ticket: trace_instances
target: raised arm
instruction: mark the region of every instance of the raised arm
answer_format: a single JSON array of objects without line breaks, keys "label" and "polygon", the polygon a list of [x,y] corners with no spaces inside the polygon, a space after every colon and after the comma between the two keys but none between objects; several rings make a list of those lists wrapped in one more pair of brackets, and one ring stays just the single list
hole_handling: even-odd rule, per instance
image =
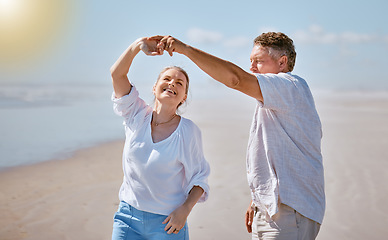
[{"label": "raised arm", "polygon": [[132,87],[128,79],[127,75],[129,71],[131,65],[134,58],[141,50],[147,55],[159,55],[162,53],[157,51],[157,41],[147,38],[139,38],[130,45],[113,65],[110,70],[112,79],[115,96],[118,98],[128,94],[131,90]]},{"label": "raised arm", "polygon": [[224,84],[228,87],[238,90],[262,102],[263,98],[258,81],[256,76],[245,71],[236,65],[228,61],[219,58],[205,52],[183,43],[177,39],[170,36],[155,36],[150,39],[160,40],[158,47],[162,50],[168,51],[171,56],[175,52],[185,55],[197,65],[201,69],[214,79]]}]

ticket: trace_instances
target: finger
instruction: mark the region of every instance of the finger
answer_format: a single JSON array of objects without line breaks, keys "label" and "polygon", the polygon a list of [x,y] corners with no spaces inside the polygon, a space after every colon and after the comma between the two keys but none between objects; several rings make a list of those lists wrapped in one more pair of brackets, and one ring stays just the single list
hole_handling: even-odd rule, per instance
[{"label": "finger", "polygon": [[245,223],[247,231],[249,232],[249,212],[247,211],[245,215]]},{"label": "finger", "polygon": [[161,223],[164,224],[168,223],[171,218],[171,216],[170,216],[166,217],[166,219]]},{"label": "finger", "polygon": [[158,51],[156,52],[151,52],[146,55],[149,55],[150,56],[163,55],[163,51]]},{"label": "finger", "polygon": [[172,217],[167,217],[163,223],[164,224],[166,224],[167,222],[167,224],[164,229],[166,231],[172,231],[173,230],[172,226],[172,222],[171,224],[170,219]]},{"label": "finger", "polygon": [[247,222],[246,226],[248,233],[251,233],[252,231],[252,222],[248,220],[248,224]]},{"label": "finger", "polygon": [[252,224],[254,215],[254,211],[252,210],[250,210],[249,213],[249,220],[251,226]]},{"label": "finger", "polygon": [[159,42],[157,45],[157,50],[159,54],[160,52],[160,55],[162,55],[164,51],[165,45],[163,42]]},{"label": "finger", "polygon": [[173,53],[175,49],[173,47],[174,39],[170,37],[167,40],[165,50],[170,54],[168,55],[173,56]]},{"label": "finger", "polygon": [[253,232],[252,231],[252,224],[251,213],[250,215],[251,211],[247,211],[246,213],[245,220],[246,228],[249,233]]},{"label": "finger", "polygon": [[176,229],[173,227],[171,227],[167,232],[167,234],[172,234]]},{"label": "finger", "polygon": [[169,49],[168,52],[171,57],[173,56],[174,49],[173,51],[173,49]]},{"label": "finger", "polygon": [[147,37],[147,41],[148,40],[160,41],[163,37],[164,39],[164,36],[159,35],[155,35],[157,36]]},{"label": "finger", "polygon": [[163,44],[164,47],[167,42],[169,37],[169,36],[164,36],[158,40],[159,44]]},{"label": "finger", "polygon": [[170,41],[167,49],[167,50],[170,56],[172,57],[173,56],[174,48],[173,49],[172,44]]}]

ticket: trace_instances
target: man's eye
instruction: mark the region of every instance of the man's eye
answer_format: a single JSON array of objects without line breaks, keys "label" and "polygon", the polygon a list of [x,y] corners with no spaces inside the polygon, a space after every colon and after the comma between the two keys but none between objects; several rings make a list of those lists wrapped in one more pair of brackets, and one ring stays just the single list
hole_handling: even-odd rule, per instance
[{"label": "man's eye", "polygon": [[183,84],[180,82],[176,83],[182,86]]}]

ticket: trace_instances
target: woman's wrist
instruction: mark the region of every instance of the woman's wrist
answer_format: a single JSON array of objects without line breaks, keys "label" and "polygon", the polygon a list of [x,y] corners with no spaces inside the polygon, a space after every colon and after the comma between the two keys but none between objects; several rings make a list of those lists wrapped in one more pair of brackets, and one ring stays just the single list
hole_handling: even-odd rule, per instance
[{"label": "woman's wrist", "polygon": [[140,52],[141,51],[141,47],[145,38],[139,38],[137,39],[131,44],[133,52],[134,51]]}]

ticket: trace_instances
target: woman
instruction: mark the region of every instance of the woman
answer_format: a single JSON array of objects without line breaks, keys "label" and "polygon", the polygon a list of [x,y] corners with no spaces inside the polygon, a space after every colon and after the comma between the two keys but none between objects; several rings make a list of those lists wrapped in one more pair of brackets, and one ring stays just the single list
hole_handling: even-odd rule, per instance
[{"label": "woman", "polygon": [[207,199],[209,189],[207,178],[210,172],[209,166],[203,155],[200,129],[191,121],[176,114],[177,109],[187,98],[189,79],[186,72],[178,67],[168,67],[161,72],[153,88],[155,99],[154,108],[150,107],[141,99],[135,87],[129,81],[127,75],[133,59],[141,50],[147,55],[158,55],[162,54],[157,49],[157,42],[148,38],[140,38],[131,44],[111,68],[114,91],[112,98],[115,112],[125,118],[124,122],[126,138],[123,154],[123,165],[124,177],[119,196],[121,202],[117,213],[115,213],[112,239],[188,239],[187,217],[196,203]]}]

